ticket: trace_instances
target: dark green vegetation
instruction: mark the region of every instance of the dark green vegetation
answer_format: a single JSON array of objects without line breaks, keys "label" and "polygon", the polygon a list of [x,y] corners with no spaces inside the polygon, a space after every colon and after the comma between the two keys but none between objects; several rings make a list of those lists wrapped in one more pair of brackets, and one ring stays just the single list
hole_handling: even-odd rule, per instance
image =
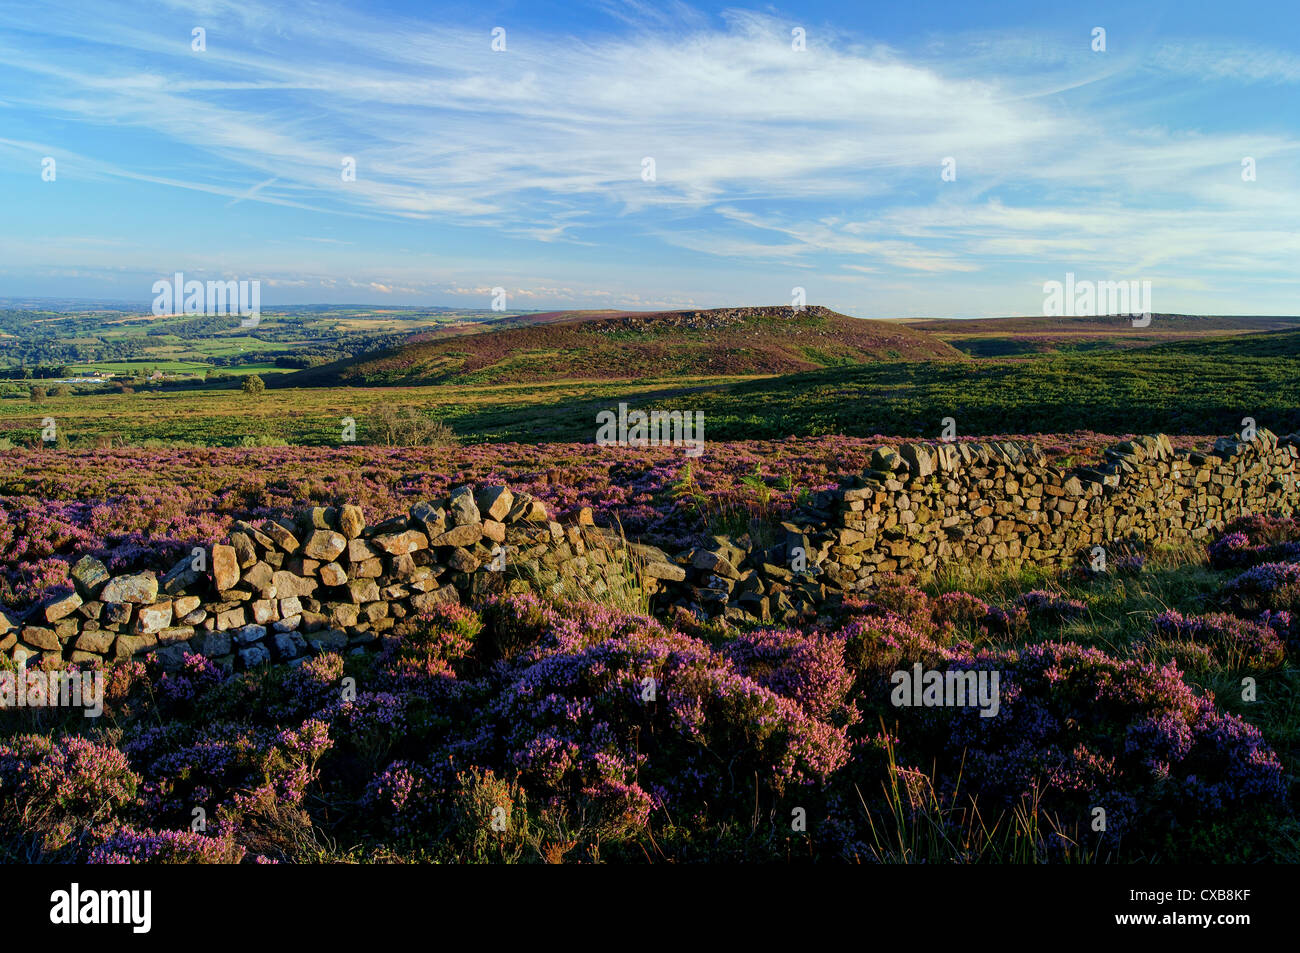
[{"label": "dark green vegetation", "polygon": [[1068,317],[1020,317],[960,320],[908,320],[907,325],[934,335],[966,353],[978,357],[992,357],[1039,354],[1057,351],[1107,351],[1126,348],[1146,347],[1166,342],[1281,330],[1293,330],[1300,326],[1300,318],[1280,316],[1212,316],[1153,314],[1150,326],[1135,329],[1128,316]]},{"label": "dark green vegetation", "polygon": [[1240,429],[1244,415],[1283,434],[1300,426],[1300,331],[1211,342],[1185,342],[1132,351],[1046,355],[1032,359],[986,359],[974,362],[894,363],[810,373],[738,384],[692,396],[688,406],[705,413],[710,435],[718,438],[841,433],[852,435],[938,435],[943,417],[954,417],[959,434],[1089,431],[1103,432],[1229,433]]},{"label": "dark green vegetation", "polygon": [[[207,377],[72,386],[70,396],[38,380],[0,381],[0,440],[36,445],[46,417],[56,420],[60,441],[75,446],[182,442],[207,446],[274,443],[338,446],[348,419],[355,421],[357,443],[382,442],[381,408],[404,405],[447,425],[465,442],[593,441],[596,414],[625,402],[632,408],[703,411],[706,440],[831,435],[937,436],[948,416],[962,435],[1083,431],[1121,433],[1220,434],[1238,431],[1245,416],[1282,434],[1300,426],[1300,330],[1265,330],[1294,318],[1155,318],[1149,329],[1133,329],[1120,319],[1014,319],[934,325],[861,321],[813,307],[798,315],[785,308],[651,314],[563,312],[497,316],[316,308],[297,318],[264,317],[254,344],[238,344],[236,331],[204,338],[197,322],[189,346],[225,351],[226,369],[161,360],[126,367],[157,366],[165,375],[207,372]],[[1005,341],[1009,350],[1046,335],[1056,343],[1046,352],[997,357],[968,357],[939,339],[958,339],[969,324],[978,337]],[[386,334],[408,340],[418,324],[420,341],[292,373],[274,373],[279,365],[310,363],[333,348],[361,347]],[[120,319],[99,327],[100,339],[142,341],[178,319]],[[1130,342],[1128,334],[1143,334],[1149,346],[1109,343],[1090,349],[1070,345],[1070,329],[1111,342]],[[60,321],[90,321],[87,316],[48,312],[50,340],[63,340]],[[268,385],[261,394],[243,393],[237,376],[256,372]],[[279,348],[271,363],[252,363],[239,347]],[[13,358],[10,342],[0,337],[0,355]]]},{"label": "dark green vegetation", "polygon": [[377,429],[370,425],[381,404],[408,404],[445,423],[465,442],[593,441],[597,413],[625,401],[632,407],[704,411],[707,439],[747,439],[840,433],[852,436],[938,436],[945,416],[954,418],[959,435],[1086,431],[1118,433],[1224,434],[1240,430],[1244,416],[1281,434],[1300,427],[1300,331],[1177,343],[1138,350],[1045,355],[1033,358],[930,361],[894,361],[763,378],[709,377],[644,381],[556,381],[552,383],[348,388],[269,388],[257,397],[240,392],[237,382],[191,390],[139,390],[134,394],[86,394],[30,400],[25,392],[0,401],[0,435],[16,443],[36,442],[44,417],[53,416],[73,445],[87,445],[98,438],[131,445],[151,440],[234,446],[250,438],[322,446],[338,446],[343,418],[356,420],[358,442],[375,442]]}]

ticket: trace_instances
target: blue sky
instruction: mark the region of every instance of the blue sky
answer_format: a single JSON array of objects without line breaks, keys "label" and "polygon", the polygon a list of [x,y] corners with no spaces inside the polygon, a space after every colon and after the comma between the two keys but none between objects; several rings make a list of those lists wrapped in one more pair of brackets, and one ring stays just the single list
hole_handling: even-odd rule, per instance
[{"label": "blue sky", "polygon": [[[662,308],[784,303],[802,286],[809,302],[868,317],[1040,314],[1045,280],[1151,280],[1154,311],[1295,315],[1300,297],[1300,4],[1278,3],[809,3],[744,7],[608,1],[589,3],[79,3],[55,5],[0,2],[0,295],[150,299],[152,282],[180,270],[190,279],[261,279],[263,305],[321,302],[489,307],[492,287],[506,287],[510,308]],[[356,159],[356,181],[342,181],[343,157]],[[1106,52],[1092,50],[1094,27],[1105,28]],[[206,30],[206,51],[192,50],[193,28]],[[1255,181],[1242,181],[1242,158],[1255,160]],[[44,157],[55,158],[55,181],[41,179]],[[493,28],[505,29],[505,51],[491,49]],[[654,182],[642,179],[644,157],[654,158]],[[941,177],[946,157],[955,160],[956,180]],[[793,29],[804,30],[806,49],[792,49]]]}]

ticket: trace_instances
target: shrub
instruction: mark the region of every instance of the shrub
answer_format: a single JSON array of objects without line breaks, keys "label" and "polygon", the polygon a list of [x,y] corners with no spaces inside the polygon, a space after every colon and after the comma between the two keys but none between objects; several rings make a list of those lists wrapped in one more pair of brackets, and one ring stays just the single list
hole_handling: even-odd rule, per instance
[{"label": "shrub", "polygon": [[91,864],[135,864],[140,863],[173,864],[205,863],[210,864],[237,864],[244,856],[244,848],[235,844],[229,835],[214,837],[188,831],[137,829],[123,826],[110,834],[98,845],[92,849],[87,862]]},{"label": "shrub", "polygon": [[[659,804],[685,808],[721,797],[744,801],[756,797],[755,784],[773,798],[786,788],[819,783],[848,761],[848,746],[844,731],[807,711],[797,700],[765,687],[699,641],[669,630],[654,620],[581,605],[561,615],[542,616],[542,628],[501,674],[505,684],[491,704],[492,721],[506,752],[506,762],[535,791],[570,804],[588,804],[608,829],[639,829]],[[814,680],[786,679],[784,686],[807,688]]]},{"label": "shrub", "polygon": [[832,635],[814,632],[806,634],[786,631],[757,630],[739,635],[725,647],[725,653],[736,665],[740,672],[780,695],[794,699],[812,716],[840,726],[860,721],[860,715],[847,697],[853,683],[853,676],[845,662],[845,640]]},{"label": "shrub", "polygon": [[23,735],[0,745],[0,823],[6,828],[41,834],[47,849],[58,849],[84,833],[90,826],[108,819],[134,799],[141,779],[130,767],[125,755],[117,749],[76,735],[57,739],[36,735]]},{"label": "shrub", "polygon": [[483,861],[490,860],[510,862],[519,860],[528,844],[530,827],[527,808],[527,792],[518,784],[499,779],[490,769],[471,768],[457,776],[457,785],[453,804],[457,822],[452,832],[453,839],[467,850],[468,860]]},{"label": "shrub", "polygon": [[1081,617],[1087,613],[1088,606],[1081,601],[1070,599],[1060,594],[1042,590],[1033,590],[1016,597],[1014,606],[1023,608],[1033,619],[1058,624]]},{"label": "shrub", "polygon": [[244,377],[241,385],[241,389],[244,394],[254,396],[259,396],[264,392],[265,388],[264,382],[260,376],[256,374],[249,374]]},{"label": "shrub", "polygon": [[1222,587],[1221,595],[1235,610],[1247,612],[1255,612],[1262,609],[1300,611],[1300,563],[1274,562],[1258,564],[1235,578]]},{"label": "shrub", "polygon": [[933,601],[931,613],[934,623],[945,631],[951,632],[958,628],[971,628],[985,624],[991,607],[986,601],[965,592],[948,592]]},{"label": "shrub", "polygon": [[1185,617],[1174,609],[1155,617],[1152,633],[1165,639],[1189,641],[1207,647],[1212,661],[1232,667],[1247,666],[1270,668],[1280,665],[1284,656],[1284,647],[1276,632],[1266,625],[1249,621],[1222,613]]},{"label": "shrub", "polygon": [[224,673],[212,661],[202,655],[185,652],[180,670],[163,673],[157,682],[158,696],[161,709],[172,711],[191,711],[195,701],[209,689],[224,682]]},{"label": "shrub", "polygon": [[886,612],[882,615],[867,614],[847,623],[837,630],[837,635],[844,643],[845,658],[850,668],[859,678],[859,685],[874,684],[886,678],[893,672],[918,661],[924,662],[939,658],[943,647],[925,630],[915,626],[908,620],[892,612]]},{"label": "shrub", "polygon": [[414,406],[397,406],[390,404],[380,404],[375,411],[375,422],[376,442],[389,446],[406,446],[437,447],[454,446],[459,443],[451,428],[441,421],[427,417]]},{"label": "shrub", "polygon": [[[950,657],[949,664],[962,669],[988,669],[1000,672],[1000,709],[997,717],[982,717],[975,707],[906,710],[917,741],[908,743],[905,764],[928,769],[937,754],[941,779],[951,792],[960,776],[963,787],[978,791],[989,809],[1031,803],[1064,821],[1067,828],[1088,831],[1094,805],[1106,809],[1106,843],[1130,834],[1153,844],[1180,824],[1198,825],[1211,814],[1281,802],[1285,789],[1282,766],[1257,729],[1235,716],[1218,711],[1211,698],[1196,695],[1183,681],[1175,666],[1117,660],[1098,650],[1067,644],[1044,644],[1013,652]],[[938,752],[925,743],[925,738],[938,738]]]},{"label": "shrub", "polygon": [[1256,541],[1247,532],[1235,531],[1223,535],[1206,549],[1211,566],[1218,569],[1251,567],[1261,563],[1283,561],[1300,562],[1300,542],[1290,541]]}]

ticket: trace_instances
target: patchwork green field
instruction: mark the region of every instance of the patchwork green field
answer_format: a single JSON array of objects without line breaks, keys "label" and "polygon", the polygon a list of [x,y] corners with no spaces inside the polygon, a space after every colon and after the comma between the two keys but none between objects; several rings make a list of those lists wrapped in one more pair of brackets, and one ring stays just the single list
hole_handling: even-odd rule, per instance
[{"label": "patchwork green field", "polygon": [[482,326],[510,327],[526,313],[471,310],[329,306],[273,308],[262,311],[255,329],[245,329],[237,317],[194,315],[153,316],[148,309],[114,305],[36,305],[0,298],[0,378],[12,376],[23,367],[33,369],[63,367],[76,371],[103,370],[126,376],[155,369],[185,377],[200,377],[212,367],[248,372],[254,364],[270,369],[303,368],[397,344],[414,335],[436,331],[468,332]]}]

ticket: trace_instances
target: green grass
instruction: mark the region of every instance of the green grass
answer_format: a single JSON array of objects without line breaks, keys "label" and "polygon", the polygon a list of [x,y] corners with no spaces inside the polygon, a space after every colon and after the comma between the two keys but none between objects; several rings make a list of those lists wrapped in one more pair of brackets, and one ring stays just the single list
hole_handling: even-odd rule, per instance
[{"label": "green grass", "polygon": [[[178,442],[210,446],[238,446],[245,437],[270,437],[296,445],[339,446],[345,417],[356,420],[358,443],[371,442],[376,407],[385,403],[416,406],[433,418],[448,422],[460,437],[473,441],[590,441],[594,435],[596,411],[613,406],[626,391],[622,385],[603,382],[565,381],[553,384],[387,388],[270,388],[258,397],[247,396],[234,384],[184,389],[138,387],[134,394],[74,392],[70,397],[28,400],[25,386],[0,401],[0,435],[20,444],[37,440],[44,417],[52,416],[73,445],[88,445],[98,438],[112,438],[117,444],[138,445],[148,441]],[[644,384],[639,391],[646,396],[682,390],[682,379]],[[716,386],[717,378],[701,380],[701,386]]]},{"label": "green grass", "polygon": [[[36,436],[42,416],[53,415],[63,423],[71,439],[108,435],[131,444],[147,438],[227,446],[251,435],[273,437],[293,444],[330,445],[337,443],[343,417],[353,417],[363,433],[367,414],[379,402],[416,405],[470,442],[591,442],[597,413],[625,400],[633,407],[703,411],[708,439],[745,440],[833,434],[938,437],[944,417],[954,417],[959,435],[1092,432],[1115,433],[1227,434],[1238,430],[1245,416],[1281,434],[1300,427],[1300,334],[1244,336],[1229,342],[1183,342],[1140,350],[1046,355],[1034,358],[961,361],[896,361],[773,377],[696,376],[634,381],[582,381],[380,387],[269,388],[262,397],[250,400],[229,385],[185,390],[141,390],[133,396],[83,394],[34,404],[18,396],[0,400],[0,432],[19,442]],[[236,369],[270,376],[279,370],[263,362]]]},{"label": "green grass", "polygon": [[841,433],[859,436],[876,434],[938,436],[943,417],[955,417],[958,434],[1065,432],[1080,430],[1111,432],[1230,433],[1240,428],[1243,415],[1282,434],[1300,426],[1300,357],[1259,357],[1177,351],[1172,347],[1156,350],[1056,355],[1025,360],[994,359],[966,362],[899,362],[813,372],[752,381],[694,396],[687,407],[705,412],[708,433],[717,438],[737,439]]}]

